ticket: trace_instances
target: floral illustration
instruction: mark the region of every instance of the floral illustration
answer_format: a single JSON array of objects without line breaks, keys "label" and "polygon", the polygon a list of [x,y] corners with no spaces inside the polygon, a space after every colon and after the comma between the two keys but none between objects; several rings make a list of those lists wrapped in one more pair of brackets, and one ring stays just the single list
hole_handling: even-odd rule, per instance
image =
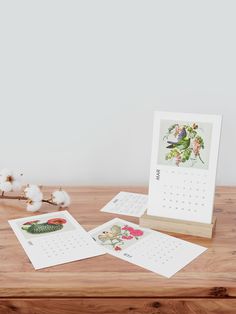
[{"label": "floral illustration", "polygon": [[134,240],[138,240],[143,234],[143,231],[139,229],[134,229],[134,228],[127,225],[121,227],[117,225],[113,225],[110,229],[109,231],[103,231],[102,234],[98,235],[98,239],[104,244],[102,245],[108,245],[112,247],[115,251],[120,251],[122,250],[122,246],[124,246],[126,241]]},{"label": "floral illustration", "polygon": [[50,219],[46,222],[42,223],[38,223],[40,222],[40,220],[36,220],[25,222],[21,228],[21,229],[29,233],[34,234],[38,234],[52,232],[60,230],[64,227],[62,226],[67,223],[66,219],[62,218],[53,218],[51,219]]},{"label": "floral illustration", "polygon": [[[174,160],[177,167],[182,163],[184,163],[188,161],[192,162],[191,166],[193,166],[199,159],[202,164],[204,164],[204,161],[201,156],[201,152],[204,148],[204,142],[203,137],[199,135],[198,128],[198,124],[194,123],[192,124],[174,124],[169,127],[167,133],[163,139],[168,144],[166,147],[170,151],[166,153],[165,158],[167,160]],[[171,136],[172,140],[169,139]]]}]

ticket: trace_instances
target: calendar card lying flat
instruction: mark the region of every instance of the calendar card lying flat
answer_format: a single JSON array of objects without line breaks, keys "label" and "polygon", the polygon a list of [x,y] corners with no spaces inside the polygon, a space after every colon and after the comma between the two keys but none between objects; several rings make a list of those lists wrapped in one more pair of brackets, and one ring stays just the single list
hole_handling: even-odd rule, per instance
[{"label": "calendar card lying flat", "polygon": [[126,192],[120,192],[109,202],[100,210],[103,212],[114,213],[118,214],[131,216],[135,217],[139,217],[142,216],[147,208],[148,196],[143,194]]},{"label": "calendar card lying flat", "polygon": [[212,219],[215,187],[215,183],[217,163],[221,126],[221,116],[215,115],[186,114],[181,113],[155,112],[154,122],[152,152],[149,189],[148,214],[157,216],[206,223],[211,223]]},{"label": "calendar card lying flat", "polygon": [[104,254],[104,250],[93,241],[90,236],[70,214],[68,211],[60,211],[52,213],[11,220],[10,219],[9,223],[25,251],[33,265],[35,269],[39,269],[69,262]]},{"label": "calendar card lying flat", "polygon": [[149,229],[141,228],[137,225],[121,219],[116,218],[94,229],[89,232],[95,241],[105,249],[107,253],[154,272],[169,278],[206,250],[204,247],[184,241],[174,237]]}]

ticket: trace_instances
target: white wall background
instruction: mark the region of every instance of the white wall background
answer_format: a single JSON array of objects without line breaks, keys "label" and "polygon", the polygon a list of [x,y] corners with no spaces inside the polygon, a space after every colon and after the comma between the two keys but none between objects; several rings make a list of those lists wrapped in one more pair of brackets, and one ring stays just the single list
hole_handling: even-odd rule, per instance
[{"label": "white wall background", "polygon": [[235,130],[236,108],[236,1],[197,0],[159,1],[138,0],[100,1],[96,0],[72,1],[64,0],[12,1],[0,1],[0,125],[1,135],[0,166],[23,170],[26,179],[36,183],[49,184],[134,184],[139,185],[148,183],[153,110],[181,111],[205,113],[219,113],[224,115],[217,184],[236,184],[236,170],[235,166],[236,152]]}]

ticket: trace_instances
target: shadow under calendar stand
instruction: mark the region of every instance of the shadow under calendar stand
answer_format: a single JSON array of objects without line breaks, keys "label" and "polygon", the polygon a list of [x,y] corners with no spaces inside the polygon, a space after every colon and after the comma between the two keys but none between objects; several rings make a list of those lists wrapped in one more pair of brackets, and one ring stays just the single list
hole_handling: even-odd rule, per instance
[{"label": "shadow under calendar stand", "polygon": [[153,229],[160,231],[164,231],[168,232],[179,233],[189,235],[197,236],[207,238],[212,238],[216,223],[216,217],[213,217],[213,220],[211,224],[182,220],[170,218],[161,217],[150,215],[148,215],[146,211],[140,218],[139,221],[140,226]]}]

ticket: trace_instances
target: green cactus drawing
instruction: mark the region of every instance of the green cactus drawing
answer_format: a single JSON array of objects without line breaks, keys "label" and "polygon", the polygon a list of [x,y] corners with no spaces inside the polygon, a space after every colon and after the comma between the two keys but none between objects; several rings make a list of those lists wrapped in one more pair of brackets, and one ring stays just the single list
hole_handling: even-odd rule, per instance
[{"label": "green cactus drawing", "polygon": [[32,234],[39,234],[52,232],[60,230],[63,228],[63,224],[67,223],[66,222],[66,220],[61,218],[55,218],[48,220],[49,221],[43,223],[39,223],[39,220],[32,221],[24,223],[22,227],[22,230]]}]

